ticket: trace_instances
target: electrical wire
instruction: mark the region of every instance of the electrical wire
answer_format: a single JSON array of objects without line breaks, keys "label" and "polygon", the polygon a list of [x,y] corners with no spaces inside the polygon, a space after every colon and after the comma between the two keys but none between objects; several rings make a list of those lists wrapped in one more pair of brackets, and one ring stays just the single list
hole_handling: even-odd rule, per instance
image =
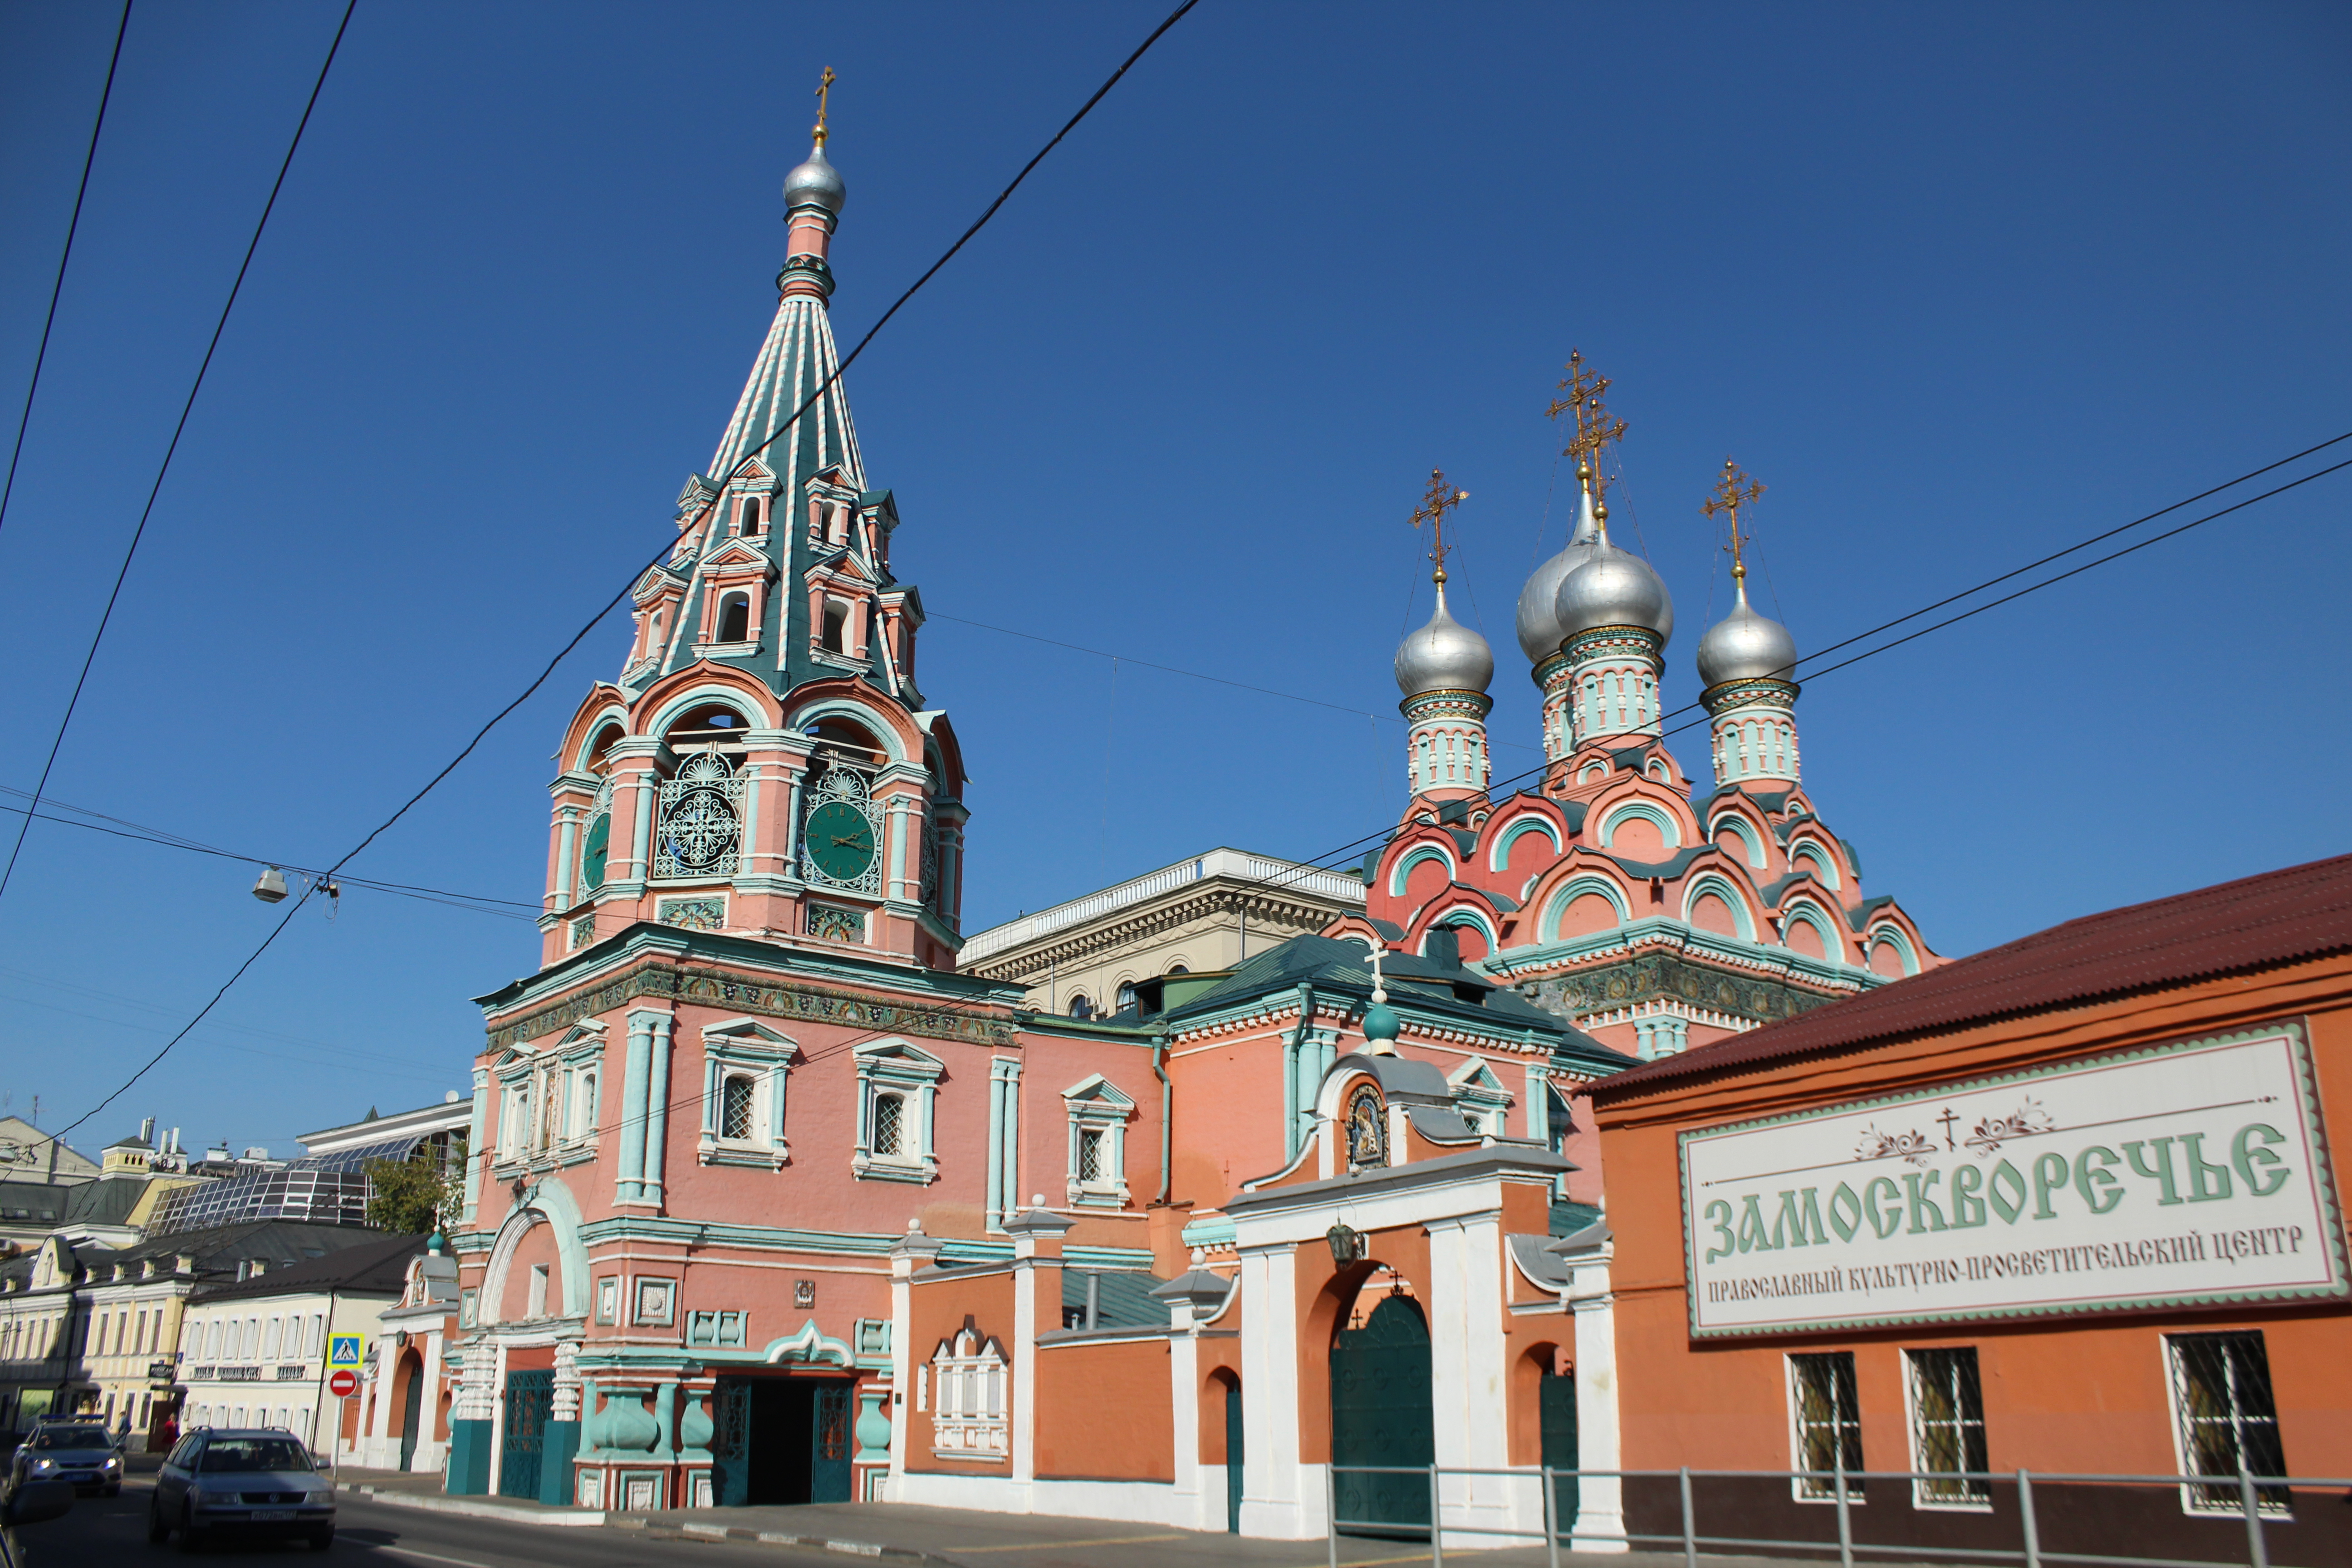
[{"label": "electrical wire", "polygon": [[[514,912],[522,910],[539,910],[539,905],[346,876],[336,879],[337,888],[362,888],[535,924],[535,915]],[[271,860],[142,833],[43,814],[37,819],[44,822],[240,862],[250,866],[272,867],[321,879],[326,874],[286,860]],[[25,816],[28,808],[0,805],[0,811]],[[509,908],[491,908],[488,905],[505,905]]]},{"label": "electrical wire", "polygon": [[[284,157],[195,375],[90,642],[34,791],[34,806],[39,804],[152,512],[158,497],[270,216],[349,25],[357,0],[349,0]],[[28,813],[20,824],[5,868],[0,868],[0,899],[5,897],[33,816]]]},{"label": "electrical wire", "polygon": [[[898,297],[802,405],[757,446],[750,448],[726,479],[720,480],[720,489],[763,450],[793,426],[831,388],[898,310],[953,258],[990,220],[1028,176],[1164,34],[1198,4],[1198,0],[1183,0],[1104,82],[1086,102],[1024,165],[985,210],[924,273]],[[409,812],[470,755],[492,729],[532,696],[575,647],[630,591],[644,571],[661,562],[676,546],[667,545],[630,576],[617,594],[588,619],[528,686],[489,719],[446,764],[330,868],[323,876],[330,879]],[[295,914],[306,904],[321,883],[313,883],[290,903],[284,915],[182,1030],[171,1037],[140,1068],[88,1111],[47,1138],[54,1142],[100,1112],[152,1071],[187,1033],[195,1027],[283,932]],[[25,828],[20,825],[17,846],[21,847]],[[343,23],[347,26],[351,13],[347,6]],[[339,46],[342,34],[340,27],[335,39]],[[5,890],[5,877],[0,877],[0,890]]]},{"label": "electrical wire", "polygon": [[4,484],[0,484],[0,527],[4,527],[16,478],[65,280],[119,64],[132,2],[125,0],[92,129],[37,351],[26,394]]}]

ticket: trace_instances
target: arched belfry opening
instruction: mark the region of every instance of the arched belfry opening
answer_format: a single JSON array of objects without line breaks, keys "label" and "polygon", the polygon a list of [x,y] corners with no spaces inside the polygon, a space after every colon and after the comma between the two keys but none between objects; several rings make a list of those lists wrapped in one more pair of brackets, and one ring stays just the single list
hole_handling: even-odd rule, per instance
[{"label": "arched belfry opening", "polygon": [[[1426,1540],[1431,1521],[1431,1494],[1426,1470],[1435,1460],[1430,1335],[1426,1318],[1401,1275],[1377,1268],[1360,1289],[1351,1307],[1336,1324],[1328,1357],[1334,1506],[1341,1533]],[[1382,1473],[1349,1472],[1350,1467],[1380,1467]]]}]

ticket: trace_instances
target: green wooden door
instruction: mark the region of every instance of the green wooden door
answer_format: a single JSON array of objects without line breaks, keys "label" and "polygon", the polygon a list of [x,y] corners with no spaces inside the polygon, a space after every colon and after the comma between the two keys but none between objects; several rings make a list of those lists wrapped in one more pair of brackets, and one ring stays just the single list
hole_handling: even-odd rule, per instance
[{"label": "green wooden door", "polygon": [[[1579,1464],[1575,1379],[1572,1373],[1561,1376],[1547,1372],[1538,1384],[1542,1464],[1554,1469],[1572,1472]],[[1558,1532],[1564,1538],[1573,1528],[1579,1505],[1579,1479],[1571,1473],[1555,1476],[1555,1518]]]},{"label": "green wooden door", "polygon": [[519,1370],[509,1372],[502,1436],[499,1494],[506,1496],[535,1499],[539,1496],[545,1429],[551,1413],[553,1370]]},{"label": "green wooden door", "polygon": [[815,1389],[814,1397],[809,1500],[812,1504],[851,1501],[851,1384],[845,1382],[824,1384]]},{"label": "green wooden door", "polygon": [[399,1468],[404,1472],[411,1469],[417,1443],[422,1412],[424,1383],[422,1369],[420,1365],[411,1370],[404,1402]]},{"label": "green wooden door", "polygon": [[713,1399],[714,1432],[711,1447],[714,1462],[713,1499],[716,1506],[740,1506],[748,1502],[751,1427],[751,1385],[747,1379],[722,1377],[716,1382]]},{"label": "green wooden door", "polygon": [[[1419,1309],[1408,1297],[1385,1295],[1359,1329],[1342,1329],[1336,1336],[1329,1359],[1333,1466],[1429,1467],[1434,1460],[1431,1349],[1427,1327]],[[1349,1474],[1342,1469],[1334,1474],[1334,1497],[1341,1530],[1348,1533],[1426,1539],[1431,1518],[1427,1474]]]}]

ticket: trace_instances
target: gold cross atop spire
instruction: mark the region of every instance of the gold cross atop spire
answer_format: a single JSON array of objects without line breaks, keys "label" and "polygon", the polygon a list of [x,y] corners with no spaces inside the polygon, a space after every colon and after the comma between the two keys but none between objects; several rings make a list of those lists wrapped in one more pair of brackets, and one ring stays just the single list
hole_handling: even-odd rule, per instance
[{"label": "gold cross atop spire", "polygon": [[835,80],[835,75],[831,66],[824,68],[814,94],[818,103],[817,119],[813,133],[815,143],[821,148],[828,137],[827,120],[830,88]]},{"label": "gold cross atop spire", "polygon": [[1744,538],[1739,518],[1740,508],[1760,498],[1767,489],[1739,469],[1733,458],[1727,456],[1719,479],[1709,500],[1702,503],[1702,513],[1711,518],[1721,512],[1728,512],[1730,518],[1731,547],[1734,556],[1733,577],[1744,580]]},{"label": "gold cross atop spire", "polygon": [[1567,396],[1554,399],[1548,407],[1547,417],[1556,420],[1561,414],[1573,411],[1578,430],[1561,453],[1577,458],[1579,480],[1595,495],[1597,515],[1605,521],[1605,478],[1601,474],[1600,457],[1604,447],[1622,438],[1628,427],[1622,419],[1612,419],[1604,402],[1612,379],[1599,376],[1584,364],[1580,350],[1573,350],[1564,368],[1570,374],[1557,384]]},{"label": "gold cross atop spire", "polygon": [[1435,568],[1433,580],[1441,585],[1447,580],[1444,569],[1444,557],[1448,548],[1442,535],[1445,514],[1468,499],[1468,491],[1449,487],[1441,469],[1433,469],[1422,504],[1412,514],[1411,522],[1417,530],[1425,521],[1433,525],[1433,545],[1431,557]]}]

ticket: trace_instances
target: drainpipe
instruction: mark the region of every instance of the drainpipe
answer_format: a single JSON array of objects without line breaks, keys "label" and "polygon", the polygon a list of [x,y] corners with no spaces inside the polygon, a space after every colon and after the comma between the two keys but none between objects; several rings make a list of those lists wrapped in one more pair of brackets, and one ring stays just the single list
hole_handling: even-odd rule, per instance
[{"label": "drainpipe", "polygon": [[1172,1181],[1172,1145],[1171,1139],[1172,1084],[1164,1066],[1171,1037],[1164,1032],[1154,1036],[1152,1068],[1161,1086],[1160,1184],[1155,1204],[1163,1205],[1170,1201]]}]

